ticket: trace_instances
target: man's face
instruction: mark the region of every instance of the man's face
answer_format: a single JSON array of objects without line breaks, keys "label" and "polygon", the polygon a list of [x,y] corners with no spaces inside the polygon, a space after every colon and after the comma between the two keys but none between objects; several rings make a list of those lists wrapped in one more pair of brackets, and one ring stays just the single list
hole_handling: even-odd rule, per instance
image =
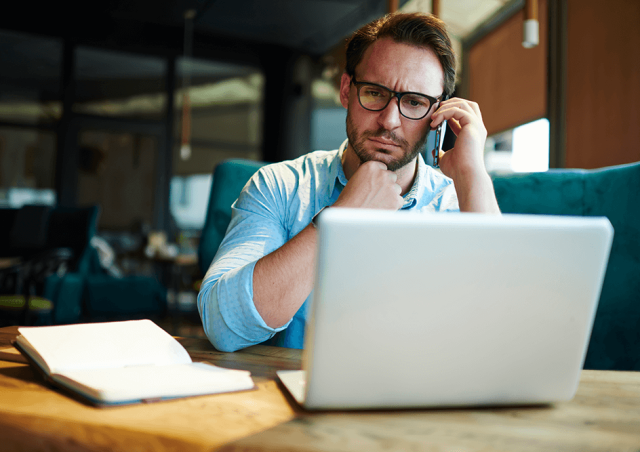
[{"label": "man's face", "polygon": [[[357,97],[357,87],[351,83],[352,78],[346,74],[342,75],[340,94],[342,104],[347,110],[347,133],[349,144],[362,163],[373,160],[386,164],[389,170],[395,171],[412,162],[423,147],[429,130],[430,117],[434,110],[433,106],[425,118],[418,120],[408,119],[400,114],[397,99],[392,99],[385,109],[375,112],[364,109],[360,104]],[[396,92],[416,92],[439,98],[443,92],[444,76],[442,66],[433,51],[396,42],[389,38],[385,38],[374,43],[366,50],[362,60],[356,68],[355,77],[357,81],[376,83]]]}]

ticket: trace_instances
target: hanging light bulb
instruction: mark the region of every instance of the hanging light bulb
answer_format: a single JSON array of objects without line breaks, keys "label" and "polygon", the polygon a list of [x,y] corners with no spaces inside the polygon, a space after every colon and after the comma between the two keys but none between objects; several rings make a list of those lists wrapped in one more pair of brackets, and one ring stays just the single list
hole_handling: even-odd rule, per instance
[{"label": "hanging light bulb", "polygon": [[185,12],[184,54],[183,63],[183,80],[182,89],[183,93],[182,110],[182,126],[181,141],[180,156],[182,160],[188,160],[191,156],[191,106],[189,94],[189,90],[191,79],[191,61],[193,41],[193,24],[196,13],[196,11],[192,9]]},{"label": "hanging light bulb", "polygon": [[539,44],[539,32],[538,9],[538,0],[526,0],[525,5],[525,17],[523,29],[523,38],[522,45],[526,48],[533,48]]},{"label": "hanging light bulb", "polygon": [[191,146],[190,142],[191,124],[191,115],[190,100],[189,96],[188,91],[184,91],[183,95],[182,116],[182,131],[181,142],[180,155],[182,160],[188,160],[191,156]]}]

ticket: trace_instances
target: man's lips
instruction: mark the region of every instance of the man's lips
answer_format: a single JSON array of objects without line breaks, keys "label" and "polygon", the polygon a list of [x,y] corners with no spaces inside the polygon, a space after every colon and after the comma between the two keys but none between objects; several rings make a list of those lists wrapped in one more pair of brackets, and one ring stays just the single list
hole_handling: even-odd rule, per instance
[{"label": "man's lips", "polygon": [[371,137],[368,139],[378,144],[386,146],[400,147],[400,145],[396,142],[392,140],[379,137]]}]

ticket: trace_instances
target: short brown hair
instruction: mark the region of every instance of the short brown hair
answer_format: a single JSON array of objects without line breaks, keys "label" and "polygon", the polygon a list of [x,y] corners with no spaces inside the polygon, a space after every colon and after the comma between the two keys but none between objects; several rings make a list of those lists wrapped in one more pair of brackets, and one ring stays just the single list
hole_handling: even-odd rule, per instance
[{"label": "short brown hair", "polygon": [[415,46],[428,48],[436,54],[443,68],[444,74],[444,91],[448,96],[453,93],[455,86],[455,55],[444,22],[432,15],[423,13],[391,13],[364,26],[355,32],[348,41],[346,53],[346,73],[351,76],[355,76],[355,68],[360,63],[367,48],[376,41],[383,38],[390,38],[399,43],[404,43]]}]

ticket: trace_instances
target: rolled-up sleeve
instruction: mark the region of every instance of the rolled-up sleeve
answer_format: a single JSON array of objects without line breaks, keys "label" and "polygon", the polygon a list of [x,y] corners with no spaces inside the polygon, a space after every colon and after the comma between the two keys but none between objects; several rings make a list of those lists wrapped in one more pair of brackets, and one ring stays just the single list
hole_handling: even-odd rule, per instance
[{"label": "rolled-up sleeve", "polygon": [[286,328],[290,322],[278,328],[271,328],[264,321],[256,309],[253,300],[253,274],[256,263],[259,259],[280,247],[288,240],[288,232],[284,223],[282,212],[286,211],[285,195],[267,168],[263,168],[249,181],[232,207],[232,217],[227,232],[205,277],[198,298],[198,307],[206,335],[214,346],[220,351],[233,351],[265,341]]}]

